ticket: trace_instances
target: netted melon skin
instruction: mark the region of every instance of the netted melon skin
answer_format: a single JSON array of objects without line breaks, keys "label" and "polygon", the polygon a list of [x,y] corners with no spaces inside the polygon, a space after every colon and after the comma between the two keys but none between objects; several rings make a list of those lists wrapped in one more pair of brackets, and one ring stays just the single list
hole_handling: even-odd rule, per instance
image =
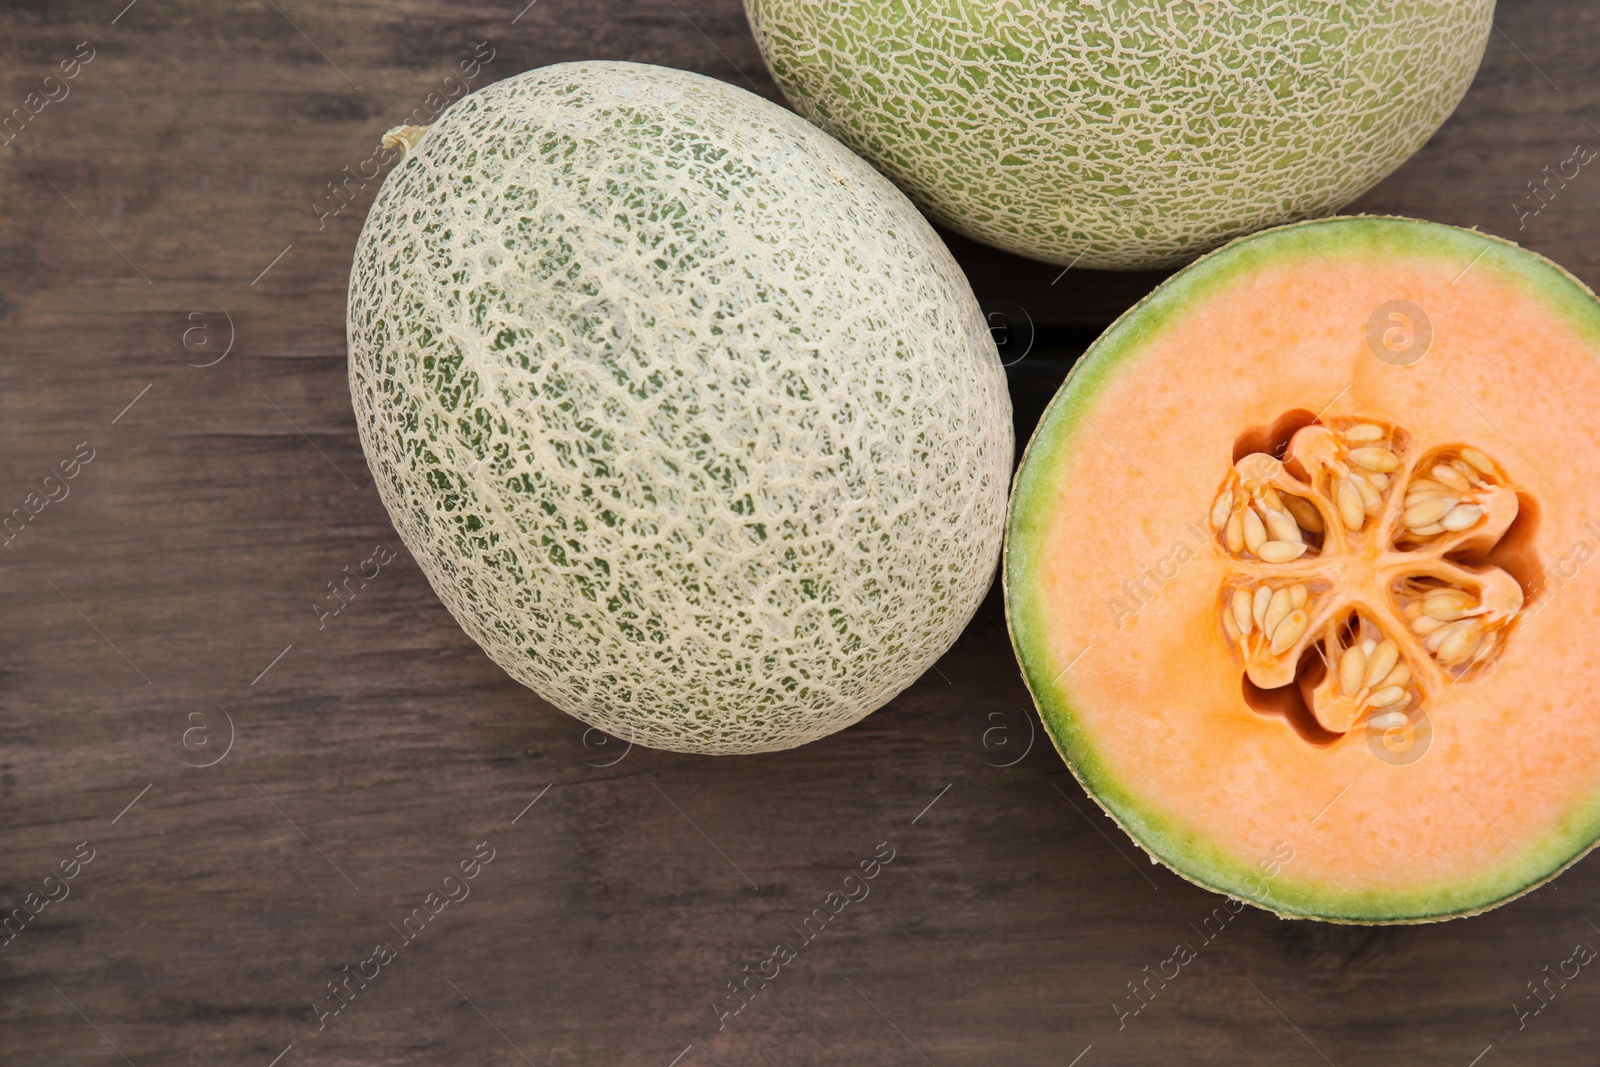
[{"label": "netted melon skin", "polygon": [[452,105],[383,184],[358,242],[349,293],[350,386],[364,451],[398,533],[453,616],[496,663],[563,711],[626,740],[679,752],[742,753],[790,748],[850,725],[906,688],[953,643],[990,587],[1001,539],[1014,442],[1004,372],[972,290],[935,233],[894,185],[815,127],[776,105],[709,78],[647,65],[595,62],[544,67],[487,87]]},{"label": "netted melon skin", "polygon": [[1111,269],[1176,266],[1255,228],[1325,215],[1355,199],[1412,155],[1453,111],[1477,71],[1491,27],[1494,0],[1359,0],[1247,0],[1237,3],[1157,3],[1152,0],[895,0],[745,0],[747,14],[769,68],[795,108],[878,166],[939,221],[976,240],[1047,262]]}]

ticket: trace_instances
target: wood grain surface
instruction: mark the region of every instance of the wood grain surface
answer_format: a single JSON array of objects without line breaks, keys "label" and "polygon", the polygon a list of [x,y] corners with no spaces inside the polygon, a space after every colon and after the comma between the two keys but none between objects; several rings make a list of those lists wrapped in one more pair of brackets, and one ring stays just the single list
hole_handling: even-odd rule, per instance
[{"label": "wood grain surface", "polygon": [[[1305,1064],[1566,1065],[1600,1061],[1600,974],[1585,968],[1519,1029],[1515,1006],[1581,942],[1600,945],[1600,862],[1592,858],[1533,896],[1479,918],[1426,927],[1365,928],[1282,921],[1251,908],[1204,926],[1221,900],[1146,862],[1083,794],[1039,733],[1006,638],[997,592],[937,669],[859,726],[788,754],[714,759],[624,748],[548,707],[493,666],[450,619],[393,533],[360,453],[345,380],[344,294],[354,242],[377,183],[359,180],[380,134],[422,106],[487,41],[479,84],[554,61],[611,57],[692,68],[776,98],[736,0],[324,0],[8,0],[0,6],[0,116],[47,89],[58,95],[0,142],[0,512],[46,500],[0,551],[0,911],[44,905],[0,951],[0,1065],[158,1064],[911,1065]],[[1533,183],[1600,136],[1600,10],[1580,0],[1504,3],[1482,71],[1459,111],[1419,155],[1357,205],[1507,234],[1600,283],[1600,175],[1584,168],[1518,228]],[[951,240],[1006,338],[1021,438],[1083,345],[1158,278],[1059,270]],[[1134,1016],[1130,989],[1183,941],[1199,953]],[[731,989],[782,943],[795,957],[736,1014]],[[883,853],[868,895],[830,914],[847,872]],[[329,586],[395,552],[333,616]],[[328,984],[374,968],[340,1001]],[[819,907],[830,921],[808,942],[801,926]],[[75,477],[45,484],[65,460]]]}]

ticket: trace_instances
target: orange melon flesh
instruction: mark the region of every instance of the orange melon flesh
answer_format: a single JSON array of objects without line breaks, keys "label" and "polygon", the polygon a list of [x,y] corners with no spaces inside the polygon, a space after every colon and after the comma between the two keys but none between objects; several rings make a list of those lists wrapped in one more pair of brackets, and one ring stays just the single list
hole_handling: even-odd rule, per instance
[{"label": "orange melon flesh", "polygon": [[[1152,856],[1194,882],[1287,915],[1366,923],[1437,920],[1481,911],[1532,889],[1584,855],[1600,833],[1600,641],[1600,566],[1585,567],[1600,546],[1600,304],[1576,279],[1541,257],[1483,234],[1413,220],[1363,217],[1308,222],[1243,238],[1177,274],[1112,326],[1081,359],[1044,416],[1016,475],[1004,564],[1008,622],[1025,677],[1053,742],[1090,794]],[[1493,457],[1529,505],[1517,528],[1538,565],[1520,576],[1529,602],[1491,665],[1441,692],[1427,709],[1432,744],[1414,763],[1379,759],[1366,731],[1355,728],[1331,741],[1309,741],[1286,717],[1260,712],[1245,699],[1240,662],[1218,622],[1218,597],[1231,563],[1208,518],[1241,434],[1300,409],[1327,422],[1355,418],[1393,421],[1421,442],[1470,444]],[[1379,358],[1367,338],[1373,310],[1394,300],[1411,301],[1432,321],[1428,353],[1410,366]]]}]

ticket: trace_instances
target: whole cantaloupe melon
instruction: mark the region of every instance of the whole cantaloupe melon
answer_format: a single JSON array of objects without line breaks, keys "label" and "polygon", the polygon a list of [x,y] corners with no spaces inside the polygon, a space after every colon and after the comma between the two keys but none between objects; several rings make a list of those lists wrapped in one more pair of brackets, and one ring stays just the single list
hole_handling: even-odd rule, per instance
[{"label": "whole cantaloupe melon", "polygon": [[672,750],[723,753],[787,749],[847,726],[899,693],[951,646],[990,586],[998,555],[1014,444],[1004,372],[972,290],[933,230],[891,183],[820,130],[773,103],[703,76],[632,63],[586,62],[536,69],[459,100],[427,132],[409,131],[410,152],[383,184],[359,239],[349,291],[350,384],[364,450],[395,527],[447,608],[498,665],[566,712],[628,740]]},{"label": "whole cantaloupe melon", "polygon": [[1382,179],[1420,147],[1457,105],[1478,67],[1491,27],[1494,0],[1244,0],[1238,3],[1159,3],[1149,0],[746,0],[746,9],[764,57],[786,95],[801,112],[876,164],[939,221],[968,236],[1026,256],[1085,267],[1124,268],[1177,265],[1246,231],[1335,211]]}]

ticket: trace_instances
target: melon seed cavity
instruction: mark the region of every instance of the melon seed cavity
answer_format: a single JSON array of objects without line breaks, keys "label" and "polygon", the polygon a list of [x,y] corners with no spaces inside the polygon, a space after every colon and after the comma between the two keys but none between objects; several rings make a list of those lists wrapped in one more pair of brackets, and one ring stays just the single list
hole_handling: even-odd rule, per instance
[{"label": "melon seed cavity", "polygon": [[1262,452],[1245,456],[1228,472],[1210,515],[1211,526],[1232,564],[1221,585],[1218,618],[1221,631],[1251,684],[1267,691],[1295,684],[1321,730],[1339,736],[1361,725],[1402,725],[1439,704],[1448,685],[1479,675],[1499,656],[1526,603],[1521,585],[1506,570],[1481,562],[1518,517],[1518,496],[1500,467],[1479,449],[1462,443],[1425,448],[1401,427],[1374,419],[1346,419],[1304,426],[1290,438],[1282,459]]}]

